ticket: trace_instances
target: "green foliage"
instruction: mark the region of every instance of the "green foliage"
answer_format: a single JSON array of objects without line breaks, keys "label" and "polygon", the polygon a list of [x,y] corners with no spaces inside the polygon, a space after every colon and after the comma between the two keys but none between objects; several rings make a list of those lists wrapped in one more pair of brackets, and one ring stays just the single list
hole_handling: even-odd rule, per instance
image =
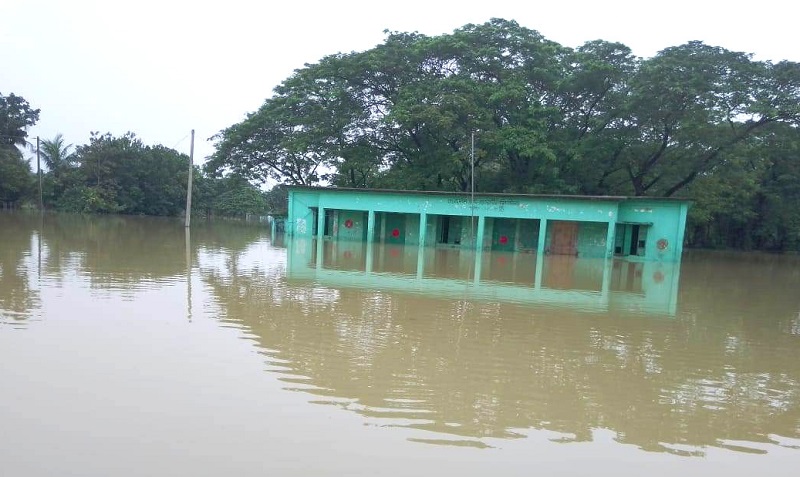
[{"label": "green foliage", "polygon": [[[93,133],[88,144],[78,146],[72,155],[60,134],[53,141],[43,141],[44,156],[48,169],[43,185],[46,205],[62,211],[90,214],[116,214],[174,216],[183,214],[186,202],[186,192],[188,157],[164,146],[145,146],[132,132],[118,137]],[[195,166],[193,181],[194,212],[200,215],[241,217],[247,214],[265,214],[266,202],[263,194],[240,175],[217,178],[204,176]]]},{"label": "green foliage", "polygon": [[[185,210],[188,156],[162,146],[145,146],[132,132],[119,137],[93,133],[88,144],[74,148],[59,133],[52,140],[42,140],[38,151],[46,169],[41,181],[45,206],[59,210],[82,213],[116,213],[140,215],[179,215]],[[18,146],[26,146],[27,129],[38,120],[39,110],[31,108],[24,98],[11,94],[7,97],[0,94],[0,202],[3,207],[34,197],[35,179]],[[201,210],[223,216],[242,216],[246,214],[264,214],[266,207],[266,199],[259,189],[253,186],[241,175],[222,178],[203,177],[199,170],[195,168],[195,194],[199,195]]]},{"label": "green foliage", "polygon": [[14,204],[30,196],[32,192],[33,181],[29,165],[24,159],[17,146],[26,146],[27,128],[34,125],[38,121],[39,110],[31,108],[25,99],[12,93],[7,96],[0,93],[0,202]]},{"label": "green foliage", "polygon": [[79,185],[70,188],[60,197],[57,203],[59,210],[77,213],[120,213],[124,209],[117,203],[112,191],[96,186]]},{"label": "green foliage", "polygon": [[692,183],[688,190],[688,196],[696,202],[689,216],[688,237],[691,245],[707,247],[728,247],[779,251],[800,250],[800,132],[797,127],[781,124],[770,124],[749,140],[741,143],[722,158],[720,163],[712,172],[702,176]]},{"label": "green foliage", "polygon": [[[188,157],[162,146],[146,146],[130,132],[118,138],[108,134],[100,135],[93,132],[89,144],[77,147],[74,157],[75,167],[65,154],[57,155],[55,150],[47,157],[54,167],[51,171],[55,195],[59,196],[55,201],[56,207],[62,210],[89,213],[117,213],[149,215],[177,215],[182,212],[185,201]],[[53,147],[58,145],[54,140]]]},{"label": "green foliage", "polygon": [[26,144],[27,132],[27,128],[34,125],[38,120],[40,111],[37,109],[32,109],[27,101],[22,97],[12,93],[5,97],[0,91],[0,144],[8,146],[23,146]]},{"label": "green foliage", "polygon": [[288,189],[281,185],[276,185],[264,194],[264,199],[265,197],[267,211],[272,215],[284,216],[288,215]]},{"label": "green foliage", "polygon": [[666,49],[647,61],[634,57],[625,45],[594,40],[576,49],[565,48],[514,22],[496,19],[481,25],[468,25],[448,35],[429,37],[420,34],[390,33],[383,44],[365,52],[331,55],[298,71],[280,85],[259,110],[217,135],[217,150],[207,170],[217,172],[230,169],[253,180],[273,180],[294,184],[313,184],[327,177],[319,171],[332,171],[328,178],[334,184],[353,187],[391,187],[443,190],[467,190],[470,184],[471,134],[477,132],[475,161],[479,189],[487,191],[616,194],[673,196],[721,163],[723,155],[770,123],[797,121],[800,75],[797,64],[756,62],[748,55],[696,42]]},{"label": "green foliage", "polygon": [[[236,216],[285,212],[285,189],[277,187],[265,194],[255,184],[269,183],[310,185],[328,182],[334,186],[463,191],[469,190],[474,179],[476,191],[686,197],[694,200],[686,235],[693,246],[800,250],[800,63],[755,61],[750,55],[696,42],[666,48],[650,59],[636,58],[624,44],[596,40],[573,49],[565,47],[511,21],[495,19],[480,25],[466,25],[449,34],[432,37],[416,33],[388,32],[385,41],[368,51],[329,55],[294,72],[258,110],[214,136],[216,150],[203,169],[194,171],[195,210],[202,214]],[[163,215],[181,214],[185,203],[186,157],[162,146],[145,146],[130,133],[120,137],[96,134],[72,153],[61,136],[42,143],[45,204],[59,209],[86,212]],[[32,175],[16,146],[24,144],[26,128],[36,122],[39,113],[18,96],[0,97],[0,200],[19,201],[32,193]]]},{"label": "green foliage", "polygon": [[215,202],[214,210],[216,214],[231,217],[241,216],[249,214],[264,214],[266,207],[266,201],[264,195],[256,188],[248,183],[243,177],[236,175],[232,175],[222,179],[217,185],[219,193]]},{"label": "green foliage", "polygon": [[264,193],[254,186],[244,177],[238,174],[232,174],[220,178],[199,176],[195,181],[194,195],[195,199],[195,211],[209,217],[216,216],[243,218],[249,215],[266,215],[268,211],[267,200]]},{"label": "green foliage", "polygon": [[[29,165],[22,157],[22,155],[15,146],[0,145],[0,203],[16,203],[32,194],[33,190],[34,180],[30,170]],[[0,209],[3,205],[4,204],[0,204]]]},{"label": "green foliage", "polygon": [[775,63],[756,61],[750,55],[695,41],[665,49],[650,59],[636,58],[627,46],[597,39],[572,50],[512,21],[495,19],[480,25],[467,25],[449,34],[431,37],[415,33],[390,32],[382,44],[363,52],[330,55],[293,73],[256,112],[215,136],[217,150],[207,167],[209,172],[233,171],[252,180],[311,185],[327,179],[334,186],[467,191],[471,186],[473,157],[470,137],[475,136],[474,162],[476,187],[478,191],[501,192],[681,196],[696,199],[689,226],[690,238],[696,245],[797,249],[796,162],[796,138],[800,115],[800,65],[786,61]]},{"label": "green foliage", "polygon": [[74,165],[74,154],[70,151],[74,146],[71,144],[67,144],[62,134],[58,134],[51,140],[42,140],[40,146],[40,156],[46,168],[57,175],[65,169]]}]

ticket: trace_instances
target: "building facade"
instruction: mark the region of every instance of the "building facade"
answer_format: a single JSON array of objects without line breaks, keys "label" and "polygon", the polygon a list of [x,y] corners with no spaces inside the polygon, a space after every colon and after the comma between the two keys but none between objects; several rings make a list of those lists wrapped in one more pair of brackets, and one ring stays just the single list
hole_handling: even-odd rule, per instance
[{"label": "building facade", "polygon": [[677,261],[681,258],[689,201],[675,199],[610,196],[582,196],[458,193],[311,187],[294,186],[289,188],[286,232],[289,236],[394,244],[436,246],[496,251],[529,252],[541,255],[567,255],[591,258],[627,257],[640,260]]}]

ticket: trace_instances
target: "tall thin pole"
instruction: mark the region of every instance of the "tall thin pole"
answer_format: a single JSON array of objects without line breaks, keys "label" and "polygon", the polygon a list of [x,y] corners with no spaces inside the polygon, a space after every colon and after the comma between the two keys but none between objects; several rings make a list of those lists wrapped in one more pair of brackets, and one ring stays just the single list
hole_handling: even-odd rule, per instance
[{"label": "tall thin pole", "polygon": [[187,189],[187,197],[186,210],[185,227],[190,227],[192,196],[193,168],[193,162],[194,140],[195,132],[193,128],[191,131],[190,156],[189,154],[189,169]]},{"label": "tall thin pole", "polygon": [[474,131],[471,132],[471,232],[474,244],[478,244],[475,236],[474,217],[475,213],[474,198],[475,187],[474,166]]},{"label": "tall thin pole", "polygon": [[38,135],[36,139],[37,141],[36,151],[37,159],[37,171],[39,187],[39,209],[43,212],[43,195],[42,180],[42,176],[40,160],[40,138]]},{"label": "tall thin pole", "polygon": [[187,318],[190,323],[192,320],[192,289],[191,285],[192,277],[191,271],[192,267],[191,237],[190,237],[191,229],[187,227],[185,230],[185,243],[186,265],[187,295]]}]

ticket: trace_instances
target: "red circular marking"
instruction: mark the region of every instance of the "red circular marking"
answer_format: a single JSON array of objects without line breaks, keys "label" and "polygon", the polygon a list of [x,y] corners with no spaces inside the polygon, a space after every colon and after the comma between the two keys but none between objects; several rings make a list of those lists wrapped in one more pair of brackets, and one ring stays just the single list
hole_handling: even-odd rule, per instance
[{"label": "red circular marking", "polygon": [[351,219],[347,219],[344,223],[345,227],[348,228],[352,228],[353,224],[353,221]]},{"label": "red circular marking", "polygon": [[499,237],[499,243],[504,245],[508,243],[508,237],[504,235]]},{"label": "red circular marking", "polygon": [[662,238],[657,241],[656,245],[658,249],[659,250],[663,251],[664,250],[668,247],[668,242],[667,240]]},{"label": "red circular marking", "polygon": [[497,260],[498,264],[502,264],[501,265],[506,263],[506,258],[504,257],[499,257]]},{"label": "red circular marking", "polygon": [[655,283],[659,283],[663,282],[664,278],[665,278],[662,272],[660,271],[656,271],[653,275],[653,279]]},{"label": "red circular marking", "polygon": [[399,253],[397,249],[391,249],[390,251],[390,255],[394,257],[396,257],[400,254]]},{"label": "red circular marking", "polygon": [[393,229],[391,233],[393,237],[399,237],[400,233],[399,229],[395,228],[396,229]]}]

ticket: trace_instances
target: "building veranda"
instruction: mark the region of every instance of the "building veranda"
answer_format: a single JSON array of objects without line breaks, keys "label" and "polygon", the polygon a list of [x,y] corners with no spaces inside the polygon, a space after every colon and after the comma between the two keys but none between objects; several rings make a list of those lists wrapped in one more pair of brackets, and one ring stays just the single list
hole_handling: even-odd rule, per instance
[{"label": "building veranda", "polygon": [[689,202],[681,199],[610,196],[584,196],[463,193],[334,188],[294,186],[289,188],[287,234],[297,237],[410,245],[436,246],[498,251],[529,252],[541,255],[567,255],[596,258],[626,257],[634,260],[679,261],[681,256]]}]

